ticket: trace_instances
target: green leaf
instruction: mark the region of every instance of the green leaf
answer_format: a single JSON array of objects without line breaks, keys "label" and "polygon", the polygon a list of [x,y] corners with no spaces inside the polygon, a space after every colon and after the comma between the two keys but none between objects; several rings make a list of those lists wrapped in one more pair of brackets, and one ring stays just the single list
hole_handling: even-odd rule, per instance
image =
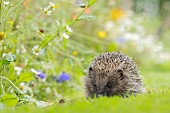
[{"label": "green leaf", "polygon": [[5,55],[4,59],[8,61],[9,62],[14,62],[16,60],[16,56],[14,55]]},{"label": "green leaf", "polygon": [[18,80],[17,79],[16,84],[18,84],[22,82],[28,82],[32,80],[33,80],[33,78],[32,73],[26,72],[25,73],[21,73]]},{"label": "green leaf", "polygon": [[18,100],[18,99],[15,95],[11,94],[7,94],[3,95],[0,99],[0,103],[1,102],[7,106],[9,107],[14,106],[17,104]]},{"label": "green leaf", "polygon": [[12,81],[17,79],[18,77],[17,75],[16,77],[15,68],[14,70],[14,66],[11,62],[8,66],[9,68],[8,73],[9,71],[10,75],[8,78]]},{"label": "green leaf", "polygon": [[1,60],[0,61],[0,65],[2,66],[11,64],[10,63],[10,62],[4,59],[3,59]]},{"label": "green leaf", "polygon": [[53,38],[52,36],[45,36],[43,41],[41,42],[40,47],[43,47],[47,45]]},{"label": "green leaf", "polygon": [[14,62],[16,60],[16,56],[14,55],[5,55],[5,57],[1,60],[0,61],[0,66],[10,65],[9,64],[11,63],[9,62]]},{"label": "green leaf", "polygon": [[76,20],[79,21],[85,20],[89,21],[94,20],[96,17],[92,15],[82,15]]},{"label": "green leaf", "polygon": [[95,0],[89,0],[88,2],[88,6],[89,6],[95,3],[97,1]]}]

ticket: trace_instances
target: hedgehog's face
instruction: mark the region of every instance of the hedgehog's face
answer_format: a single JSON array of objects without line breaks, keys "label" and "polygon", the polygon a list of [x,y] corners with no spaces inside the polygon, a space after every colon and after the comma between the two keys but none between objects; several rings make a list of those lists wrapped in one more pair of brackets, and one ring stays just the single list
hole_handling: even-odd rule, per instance
[{"label": "hedgehog's face", "polygon": [[125,90],[124,86],[126,86],[125,84],[127,79],[126,75],[123,72],[123,70],[119,69],[112,71],[114,72],[110,72],[96,71],[94,68],[93,70],[90,66],[87,77],[86,78],[86,84],[85,82],[86,91],[87,95],[92,98],[95,97],[104,96],[108,96],[108,97],[116,95],[121,95]]}]

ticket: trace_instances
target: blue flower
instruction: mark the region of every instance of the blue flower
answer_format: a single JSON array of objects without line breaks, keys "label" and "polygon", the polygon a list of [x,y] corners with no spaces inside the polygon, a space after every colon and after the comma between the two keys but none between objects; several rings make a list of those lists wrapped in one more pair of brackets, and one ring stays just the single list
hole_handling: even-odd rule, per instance
[{"label": "blue flower", "polygon": [[117,37],[119,38],[115,38],[117,39],[115,40],[118,44],[122,44],[128,41],[123,37]]},{"label": "blue flower", "polygon": [[70,75],[69,75],[64,72],[62,72],[58,77],[56,80],[58,82],[62,82],[70,80],[71,76],[70,78]]},{"label": "blue flower", "polygon": [[38,71],[37,76],[38,76],[43,79],[47,77],[46,76],[42,71],[38,70],[37,73]]}]

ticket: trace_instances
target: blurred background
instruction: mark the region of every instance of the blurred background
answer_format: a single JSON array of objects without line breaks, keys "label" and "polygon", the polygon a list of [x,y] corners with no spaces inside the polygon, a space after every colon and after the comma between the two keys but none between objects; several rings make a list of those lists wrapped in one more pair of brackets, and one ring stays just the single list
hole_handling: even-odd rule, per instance
[{"label": "blurred background", "polygon": [[[146,85],[147,91],[162,88],[169,88],[169,83],[170,55],[170,0],[97,0],[95,4],[91,7],[86,9],[83,16],[71,26],[73,32],[70,33],[70,38],[68,39],[55,38],[44,50],[43,54],[33,59],[29,66],[28,71],[32,69],[38,70],[42,72],[42,76],[32,73],[34,80],[28,83],[19,84],[18,87],[26,93],[38,99],[46,100],[50,100],[58,98],[72,98],[85,97],[84,92],[83,85],[87,67],[95,56],[102,53],[107,52],[122,51],[134,59],[138,66]],[[7,42],[4,50],[6,54],[12,53],[16,55],[16,63],[13,65],[15,69],[15,73],[19,73],[32,57],[32,47],[38,44],[47,36],[53,36],[56,34],[56,30],[68,23],[76,18],[84,8],[84,4],[86,4],[87,0],[25,0],[24,2],[20,0],[13,0],[7,8],[11,7],[12,12],[8,18],[4,20],[5,26],[1,25],[0,30],[5,29]],[[54,3],[52,12],[43,9],[48,6],[50,2]],[[166,76],[162,75],[167,72]],[[7,10],[7,15],[10,10]],[[67,78],[62,79],[63,76]]]}]

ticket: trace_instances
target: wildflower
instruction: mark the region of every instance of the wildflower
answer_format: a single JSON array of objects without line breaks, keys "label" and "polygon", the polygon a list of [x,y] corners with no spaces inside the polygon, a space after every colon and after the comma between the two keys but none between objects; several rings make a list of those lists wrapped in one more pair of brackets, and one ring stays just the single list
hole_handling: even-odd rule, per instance
[{"label": "wildflower", "polygon": [[46,77],[46,76],[43,72],[39,70],[31,69],[32,72],[36,74],[37,74],[38,77],[42,79],[45,79]]},{"label": "wildflower", "polygon": [[104,37],[105,39],[107,35],[105,31],[98,31],[98,34],[97,32],[98,37],[103,39]]},{"label": "wildflower", "polygon": [[125,14],[125,13],[122,9],[116,8],[117,9],[113,9],[111,13],[111,16],[112,20],[116,21],[117,20],[121,19]]},{"label": "wildflower", "polygon": [[5,33],[4,32],[0,32],[0,40],[4,39],[5,35]]},{"label": "wildflower", "polygon": [[18,25],[16,25],[15,28],[17,29],[21,26]]},{"label": "wildflower", "polygon": [[58,20],[57,20],[54,21],[56,22],[59,27],[60,23]]},{"label": "wildflower", "polygon": [[78,54],[78,52],[77,51],[74,51],[73,50],[72,55],[77,56]]},{"label": "wildflower", "polygon": [[52,11],[48,9],[50,8],[49,7],[45,7],[47,8],[44,8],[44,13],[48,15],[51,15]]},{"label": "wildflower", "polygon": [[52,92],[50,88],[51,87],[47,87],[45,90],[46,94],[50,94]]},{"label": "wildflower", "polygon": [[22,68],[18,66],[15,66],[14,69],[16,70],[16,74],[19,75],[20,75],[20,74],[22,70]]},{"label": "wildflower", "polygon": [[56,80],[57,80],[57,76],[53,76],[53,79]]},{"label": "wildflower", "polygon": [[14,20],[9,20],[8,22],[12,27],[15,23]]},{"label": "wildflower", "polygon": [[62,35],[63,38],[68,39],[70,38],[70,36],[64,32]]},{"label": "wildflower", "polygon": [[24,84],[26,83],[21,82],[19,88],[22,92],[27,93],[28,89],[28,87]]},{"label": "wildflower", "polygon": [[122,44],[126,42],[128,42],[126,41],[128,40],[123,37],[118,37],[118,39],[117,37],[115,41],[119,44]]},{"label": "wildflower", "polygon": [[37,76],[38,76],[43,79],[47,77],[46,76],[42,71],[38,70],[37,73],[38,71]]},{"label": "wildflower", "polygon": [[87,8],[84,13],[86,14],[90,14],[91,10],[90,8]]},{"label": "wildflower", "polygon": [[57,82],[62,82],[70,80],[71,76],[70,78],[70,75],[69,75],[64,72],[62,72],[57,79]]},{"label": "wildflower", "polygon": [[4,1],[4,5],[6,6],[10,4],[10,2],[8,1]]},{"label": "wildflower", "polygon": [[21,52],[24,53],[27,51],[24,45],[21,45],[21,50],[22,48]]},{"label": "wildflower", "polygon": [[54,3],[50,2],[49,3],[50,6],[54,11],[56,7]]},{"label": "wildflower", "polygon": [[105,24],[104,29],[109,32],[113,32],[115,26],[113,21],[107,21]]},{"label": "wildflower", "polygon": [[70,28],[67,24],[66,29],[68,32],[73,32],[72,28]]},{"label": "wildflower", "polygon": [[76,15],[72,15],[72,20],[74,20],[78,17]]},{"label": "wildflower", "polygon": [[[135,33],[132,33],[128,32],[124,34],[124,38],[127,40],[135,42],[141,42],[141,36],[139,34]],[[148,41],[149,41],[149,40],[148,39]]]},{"label": "wildflower", "polygon": [[37,45],[32,48],[33,54],[36,54],[34,55],[38,56],[43,53],[43,51],[40,47],[39,49],[39,46]]},{"label": "wildflower", "polygon": [[159,61],[168,61],[170,58],[170,54],[167,52],[162,52],[159,56],[159,57],[161,60]]}]

